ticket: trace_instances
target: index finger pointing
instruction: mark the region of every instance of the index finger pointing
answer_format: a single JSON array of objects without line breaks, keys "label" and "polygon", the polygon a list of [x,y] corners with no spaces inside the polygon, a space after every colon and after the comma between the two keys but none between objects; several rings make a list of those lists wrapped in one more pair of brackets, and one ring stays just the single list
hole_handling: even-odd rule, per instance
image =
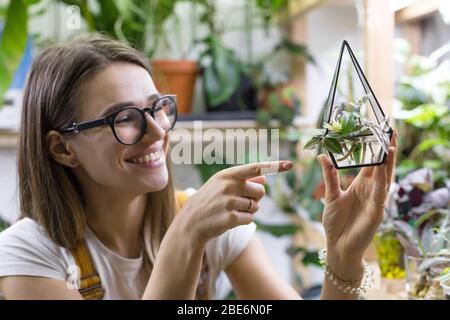
[{"label": "index finger pointing", "polygon": [[247,179],[263,175],[273,174],[281,172],[290,171],[293,167],[293,163],[290,161],[270,161],[266,162],[258,162],[237,166],[233,167],[223,170],[222,174],[231,177],[241,179]]}]

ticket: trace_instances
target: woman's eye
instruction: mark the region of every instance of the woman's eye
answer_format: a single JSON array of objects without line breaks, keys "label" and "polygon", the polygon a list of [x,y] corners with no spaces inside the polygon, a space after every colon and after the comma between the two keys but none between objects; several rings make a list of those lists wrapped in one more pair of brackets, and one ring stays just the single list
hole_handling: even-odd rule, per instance
[{"label": "woman's eye", "polygon": [[121,117],[117,119],[116,118],[116,122],[120,123],[127,122],[128,122],[132,119],[128,116],[125,116]]},{"label": "woman's eye", "polygon": [[135,121],[136,117],[136,115],[132,114],[126,114],[124,115],[120,115],[116,117],[115,122],[117,124],[126,124]]}]

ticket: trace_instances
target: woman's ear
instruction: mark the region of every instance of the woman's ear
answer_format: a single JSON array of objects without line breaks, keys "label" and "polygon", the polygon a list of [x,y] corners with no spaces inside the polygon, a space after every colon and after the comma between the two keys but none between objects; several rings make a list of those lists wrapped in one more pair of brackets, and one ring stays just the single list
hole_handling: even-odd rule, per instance
[{"label": "woman's ear", "polygon": [[63,165],[73,168],[79,166],[79,162],[75,153],[71,147],[63,137],[60,133],[54,130],[52,130],[47,133],[46,138],[47,147],[49,151],[50,156],[57,162]]}]

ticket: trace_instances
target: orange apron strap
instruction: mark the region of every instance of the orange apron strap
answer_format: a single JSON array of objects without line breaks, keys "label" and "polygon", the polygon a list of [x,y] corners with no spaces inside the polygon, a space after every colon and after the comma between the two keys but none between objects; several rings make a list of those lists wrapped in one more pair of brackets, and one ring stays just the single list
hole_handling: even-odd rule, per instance
[{"label": "orange apron strap", "polygon": [[[196,300],[208,300],[209,298],[208,292],[209,274],[209,270],[207,261],[206,254],[204,254],[200,276],[196,291]],[[176,207],[176,213],[178,213],[184,204],[185,204],[189,197],[186,191],[175,191]]]},{"label": "orange apron strap", "polygon": [[176,209],[176,213],[178,213],[183,206],[185,204],[189,197],[186,191],[177,191],[179,190],[175,191]]},{"label": "orange apron strap", "polygon": [[[93,264],[87,245],[84,240],[81,240],[75,248],[71,250],[73,256],[77,265],[80,269],[80,286],[79,291],[85,300],[95,300],[102,299],[104,295],[104,290],[101,283],[101,280]],[[202,268],[199,281],[197,288],[196,295],[197,300],[209,300],[208,289],[208,280],[209,270],[205,254],[203,258]],[[187,193],[183,191],[175,191],[176,207],[177,214],[189,197]]]},{"label": "orange apron strap", "polygon": [[104,290],[101,283],[101,280],[93,264],[86,242],[83,240],[81,240],[76,247],[71,250],[71,251],[76,263],[80,270],[80,284],[79,291],[83,298],[87,300],[98,300],[103,298],[104,294]]}]

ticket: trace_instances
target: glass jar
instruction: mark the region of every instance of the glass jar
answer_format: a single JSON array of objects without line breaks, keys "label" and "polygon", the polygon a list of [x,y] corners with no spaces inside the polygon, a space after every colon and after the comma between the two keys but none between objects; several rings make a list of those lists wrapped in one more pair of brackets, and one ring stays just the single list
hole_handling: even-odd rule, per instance
[{"label": "glass jar", "polygon": [[427,269],[423,269],[422,265],[424,261],[424,257],[416,257],[405,255],[406,283],[406,289],[409,299],[416,300],[426,299],[427,300],[441,300],[445,299],[444,290],[439,280],[437,279],[443,266],[437,265],[433,266]]},{"label": "glass jar", "polygon": [[389,233],[378,232],[375,237],[375,247],[382,277],[389,279],[403,279],[405,276],[405,272],[403,256],[403,249],[400,243],[394,233],[388,232]]},{"label": "glass jar", "polygon": [[448,280],[440,282],[442,283],[440,284],[443,289],[445,297],[446,300],[450,300],[450,279]]}]

